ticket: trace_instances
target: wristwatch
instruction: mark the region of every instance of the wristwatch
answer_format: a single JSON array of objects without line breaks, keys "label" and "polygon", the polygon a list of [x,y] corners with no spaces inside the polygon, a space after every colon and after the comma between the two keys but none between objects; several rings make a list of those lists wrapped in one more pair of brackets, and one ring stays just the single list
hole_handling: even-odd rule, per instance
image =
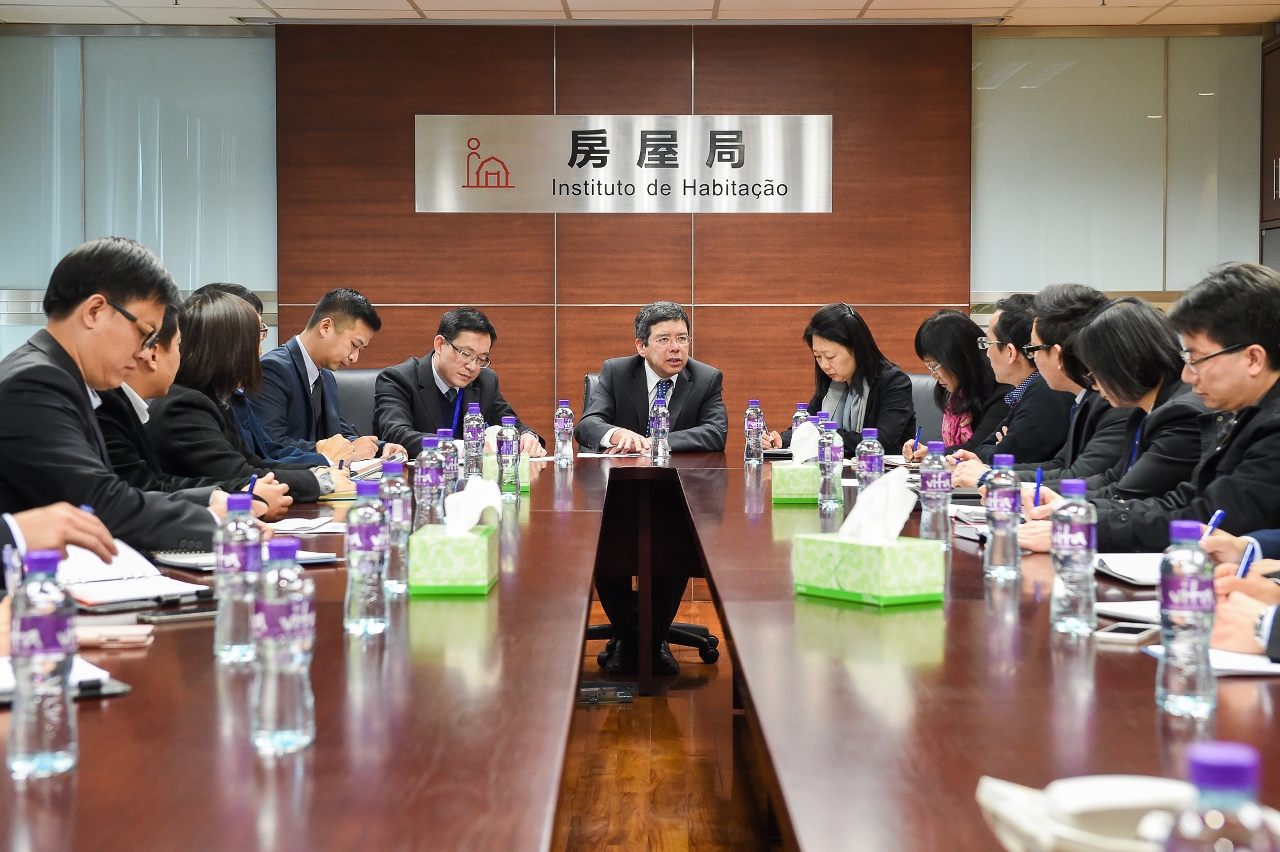
[{"label": "wristwatch", "polygon": [[1256,618],[1254,624],[1254,630],[1255,638],[1259,646],[1265,649],[1268,647],[1269,636],[1265,636],[1263,632],[1266,621],[1266,617],[1271,608],[1263,610]]},{"label": "wristwatch", "polygon": [[994,471],[991,469],[987,469],[980,475],[976,481],[975,486],[979,488],[984,487],[989,478],[991,477]]}]

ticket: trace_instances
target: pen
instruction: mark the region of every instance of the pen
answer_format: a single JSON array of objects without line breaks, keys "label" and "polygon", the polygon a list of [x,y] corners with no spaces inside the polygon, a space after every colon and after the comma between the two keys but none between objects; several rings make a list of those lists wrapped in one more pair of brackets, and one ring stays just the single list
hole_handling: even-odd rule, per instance
[{"label": "pen", "polygon": [[345,462],[345,460],[340,460],[338,464],[338,470],[342,470]]},{"label": "pen", "polygon": [[918,427],[916,432],[912,449],[913,453],[919,448],[919,440],[921,436],[922,432],[922,427]]},{"label": "pen", "polygon": [[1215,511],[1207,525],[1208,527],[1204,535],[1207,536],[1213,533],[1221,523],[1225,517],[1225,511],[1220,509]]},{"label": "pen", "polygon": [[257,474],[253,474],[250,479],[246,491],[251,494],[252,494],[258,478]]},{"label": "pen", "polygon": [[1256,548],[1253,541],[1249,541],[1242,557],[1239,563],[1236,576],[1243,579],[1247,574],[1251,564],[1255,557]]},{"label": "pen", "polygon": [[79,507],[80,510],[89,514],[95,514],[93,507],[87,504],[81,504]]},{"label": "pen", "polygon": [[1043,468],[1039,466],[1036,470],[1036,479],[1034,497],[1034,506],[1038,507],[1040,500],[1040,494],[1043,481]]}]

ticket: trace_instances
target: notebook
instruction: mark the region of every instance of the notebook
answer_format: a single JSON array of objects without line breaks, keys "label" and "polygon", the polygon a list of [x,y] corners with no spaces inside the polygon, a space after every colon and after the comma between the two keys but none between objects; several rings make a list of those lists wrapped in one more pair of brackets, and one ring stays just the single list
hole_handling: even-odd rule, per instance
[{"label": "notebook", "polygon": [[211,590],[203,585],[189,583],[163,576],[156,567],[135,550],[117,538],[116,543],[118,554],[109,565],[91,552],[73,545],[67,547],[68,556],[58,566],[58,578],[81,607],[96,607],[133,602],[148,605],[211,594]]},{"label": "notebook", "polygon": [[1132,622],[1141,622],[1158,624],[1160,620],[1160,604],[1158,600],[1145,600],[1141,601],[1106,602],[1098,601],[1095,606],[1096,614],[1121,621]]},{"label": "notebook", "polygon": [[[1265,655],[1234,652],[1210,648],[1209,660],[1215,674],[1219,676],[1280,676],[1280,663],[1274,663]],[[1158,658],[1163,656],[1164,648],[1160,645],[1154,645],[1143,648],[1144,652]]]},{"label": "notebook", "polygon": [[346,522],[336,521],[331,518],[288,518],[268,525],[279,534],[299,535],[310,534],[314,535],[323,534],[346,534]]},{"label": "notebook", "polygon": [[[69,678],[76,689],[76,697],[106,696],[123,694],[129,692],[129,687],[121,682],[113,680],[107,671],[88,662],[78,655],[73,660]],[[0,657],[0,704],[11,704],[16,685],[16,681],[10,657]]]},{"label": "notebook", "polygon": [[1160,585],[1160,575],[1161,553],[1098,553],[1095,558],[1095,572],[1099,572],[1134,585],[1153,587]]},{"label": "notebook", "polygon": [[[156,562],[169,567],[211,572],[215,569],[215,555],[211,552],[190,552],[169,551],[155,553]],[[297,554],[297,562],[304,565],[327,563],[341,561],[336,553],[299,550]],[[262,557],[264,565],[267,559],[267,546],[264,542]]]}]

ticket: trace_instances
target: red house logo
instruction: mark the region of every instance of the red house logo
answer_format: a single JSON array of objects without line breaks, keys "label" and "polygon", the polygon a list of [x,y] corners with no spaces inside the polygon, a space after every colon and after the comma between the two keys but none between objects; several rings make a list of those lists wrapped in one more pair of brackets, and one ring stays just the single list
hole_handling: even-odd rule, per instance
[{"label": "red house logo", "polygon": [[478,138],[472,137],[466,142],[470,152],[467,156],[467,182],[463,188],[512,188],[509,169],[503,161],[495,156],[483,157],[478,151],[481,143]]}]

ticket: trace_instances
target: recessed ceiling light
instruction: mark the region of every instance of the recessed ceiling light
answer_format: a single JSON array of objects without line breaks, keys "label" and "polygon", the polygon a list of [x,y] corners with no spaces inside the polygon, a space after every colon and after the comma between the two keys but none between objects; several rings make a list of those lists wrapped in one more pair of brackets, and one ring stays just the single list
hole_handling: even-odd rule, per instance
[{"label": "recessed ceiling light", "polygon": [[1148,115],[1147,117],[1150,119],[1161,119],[1163,115]]},{"label": "recessed ceiling light", "polygon": [[1200,92],[1199,95],[1202,96],[1212,96],[1216,93],[1212,92]]}]

